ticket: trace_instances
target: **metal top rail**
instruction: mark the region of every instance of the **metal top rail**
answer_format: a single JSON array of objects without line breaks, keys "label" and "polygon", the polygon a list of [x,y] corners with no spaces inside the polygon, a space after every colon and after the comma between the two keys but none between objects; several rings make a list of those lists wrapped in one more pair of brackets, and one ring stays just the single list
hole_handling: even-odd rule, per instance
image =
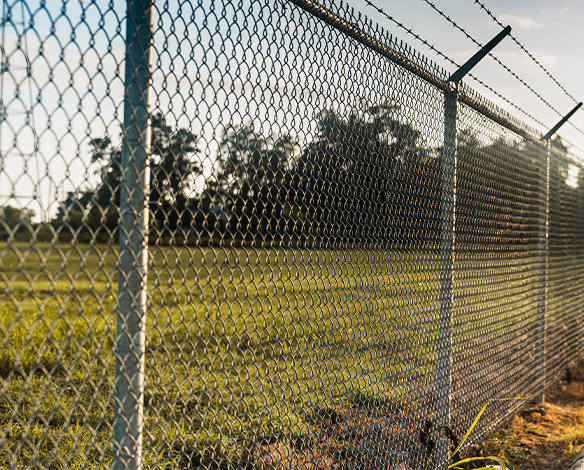
[{"label": "metal top rail", "polygon": [[[444,80],[411,60],[405,55],[388,46],[381,41],[314,0],[289,0],[293,3],[304,9],[320,19],[351,37],[367,47],[373,50],[446,93],[451,93],[455,91],[455,87],[448,80]],[[495,107],[478,98],[468,88],[460,87],[458,100],[476,111],[525,139],[535,143],[540,142],[540,137],[513,122],[512,118],[500,112],[494,111]]]}]

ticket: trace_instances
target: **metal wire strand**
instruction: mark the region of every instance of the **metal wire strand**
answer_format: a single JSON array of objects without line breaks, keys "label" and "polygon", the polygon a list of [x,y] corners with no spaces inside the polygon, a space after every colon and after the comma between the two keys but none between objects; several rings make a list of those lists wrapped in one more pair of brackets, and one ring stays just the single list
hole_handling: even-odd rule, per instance
[{"label": "metal wire strand", "polygon": [[[516,74],[512,69],[505,64],[493,54],[489,53],[488,55],[492,57],[499,65],[518,81],[550,109],[559,116],[563,116],[563,114],[523,79]],[[454,27],[462,33],[478,47],[482,47],[482,44],[473,37],[462,27],[454,20],[441,10],[430,0],[419,0],[427,4]],[[584,132],[574,124],[570,122],[569,125],[582,135],[584,136]]]},{"label": "metal wire strand", "polygon": [[[458,69],[461,66],[444,53],[437,49],[437,47],[417,34],[410,28],[406,26],[401,22],[383,10],[382,8],[375,4],[370,0],[364,0],[368,5],[376,10],[385,17],[408,34],[427,47],[437,55]],[[468,76],[499,98],[512,107],[517,111],[534,122],[538,124],[544,129],[547,127],[543,122],[530,113],[525,110],[482,80],[470,72]]]},{"label": "metal wire strand", "polygon": [[[519,42],[517,38],[510,32],[509,36],[513,41],[522,51],[526,53],[531,60],[562,90],[574,103],[580,102],[571,94],[565,88],[546,68],[531,52],[527,50],[525,46]],[[486,6],[479,0],[474,0],[475,3],[499,26],[503,28],[504,26]]]}]

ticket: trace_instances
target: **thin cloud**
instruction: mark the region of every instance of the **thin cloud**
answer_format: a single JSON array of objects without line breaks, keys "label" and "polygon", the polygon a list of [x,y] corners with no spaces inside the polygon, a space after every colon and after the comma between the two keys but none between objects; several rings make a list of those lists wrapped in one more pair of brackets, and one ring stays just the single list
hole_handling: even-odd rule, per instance
[{"label": "thin cloud", "polygon": [[541,23],[534,19],[526,16],[508,15],[502,15],[500,18],[502,22],[508,23],[512,26],[527,30],[533,30],[540,29],[544,26]]},{"label": "thin cloud", "polygon": [[557,55],[548,53],[535,51],[535,53],[534,54],[543,65],[548,68],[555,68],[558,63],[558,59]]}]

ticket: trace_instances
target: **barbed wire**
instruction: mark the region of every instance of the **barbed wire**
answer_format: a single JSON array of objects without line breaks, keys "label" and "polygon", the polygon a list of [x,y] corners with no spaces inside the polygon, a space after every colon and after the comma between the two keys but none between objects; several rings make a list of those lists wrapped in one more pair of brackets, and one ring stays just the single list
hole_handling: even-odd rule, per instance
[{"label": "barbed wire", "polygon": [[[557,79],[539,62],[537,58],[522,45],[513,34],[509,34],[510,39],[524,52],[529,56],[532,61],[536,63],[541,70],[550,78],[551,78],[558,87],[575,103],[579,102],[576,98],[567,91],[565,87],[561,85]],[[501,27],[505,27],[486,6],[479,0],[474,0],[475,2],[495,23]]]},{"label": "barbed wire", "polygon": [[[559,116],[563,118],[563,114],[559,111],[544,98],[540,94],[499,59],[491,53],[487,54],[490,56],[510,74],[515,78],[547,106]],[[482,44],[469,34],[467,31],[441,10],[430,0],[420,0],[427,4],[441,16],[449,22],[450,24],[461,32],[478,47],[482,47]],[[570,126],[583,136],[584,136],[584,132],[573,123],[569,122]]]},{"label": "barbed wire", "polygon": [[[509,34],[510,39],[524,52],[528,55],[532,61],[536,63],[538,66],[574,103],[580,102],[571,94],[567,90],[537,59],[532,53],[527,50],[527,48],[520,43],[514,35]],[[504,27],[503,23],[497,19],[495,15],[479,0],[474,0],[477,5],[500,27]],[[583,131],[570,121],[567,121],[569,125],[581,134],[584,135]]]},{"label": "barbed wire", "polygon": [[[539,93],[505,64],[490,52],[488,55],[523,85],[559,116],[563,116],[561,112],[557,109]],[[419,0],[427,4],[435,11],[470,40],[479,47],[483,47],[483,45],[472,36],[454,20],[441,10],[430,0]]]},{"label": "barbed wire", "polygon": [[577,131],[582,135],[584,136],[584,132],[578,127],[570,121],[568,121],[568,125],[569,125]]},{"label": "barbed wire", "polygon": [[[423,44],[440,57],[459,69],[460,65],[438,49],[432,44],[420,36],[412,30],[386,12],[380,7],[376,5],[369,0],[365,0],[366,4],[373,8],[397,26]],[[510,100],[473,74],[469,73],[468,75],[479,84],[519,112],[544,128],[548,128],[545,124],[530,113],[526,111],[518,105]]]}]

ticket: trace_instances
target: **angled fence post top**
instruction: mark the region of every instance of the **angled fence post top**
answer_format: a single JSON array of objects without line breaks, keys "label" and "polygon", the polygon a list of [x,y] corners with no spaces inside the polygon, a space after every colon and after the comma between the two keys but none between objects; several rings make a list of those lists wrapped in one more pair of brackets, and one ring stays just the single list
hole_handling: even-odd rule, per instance
[{"label": "angled fence post top", "polygon": [[460,82],[469,71],[475,66],[511,32],[511,26],[506,26],[503,30],[487,43],[454,73],[450,76],[449,81],[456,83]]},{"label": "angled fence post top", "polygon": [[[453,319],[454,289],[454,272],[456,233],[457,191],[457,113],[459,84],[463,77],[489,53],[512,29],[508,26],[484,46],[451,76],[448,81],[454,84],[453,90],[444,90],[444,140],[442,166],[441,232],[440,259],[440,310],[438,331],[439,347],[437,370],[439,397],[437,401],[437,422],[446,426],[451,425],[452,389]],[[448,459],[450,448],[450,443],[445,435],[437,442],[437,464],[439,469]]]},{"label": "angled fence post top", "polygon": [[550,139],[572,116],[579,110],[582,105],[582,102],[580,102],[568,113],[554,126],[542,137],[542,140],[546,141]]}]

